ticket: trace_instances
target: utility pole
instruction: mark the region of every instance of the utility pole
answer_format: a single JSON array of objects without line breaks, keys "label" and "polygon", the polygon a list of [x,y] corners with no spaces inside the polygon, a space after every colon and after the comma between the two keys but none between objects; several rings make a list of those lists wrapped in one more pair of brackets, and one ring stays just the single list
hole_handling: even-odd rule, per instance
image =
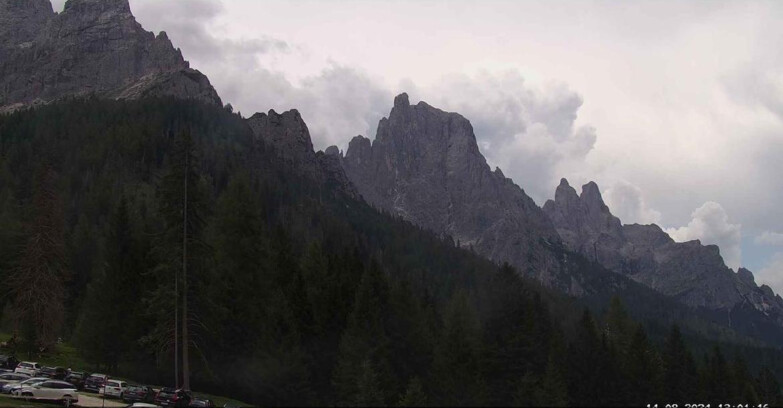
[{"label": "utility pole", "polygon": [[179,274],[175,269],[175,277],[174,300],[175,311],[174,334],[174,363],[175,379],[174,383],[175,389],[179,389],[179,321],[178,317],[179,303],[178,289],[179,281]]},{"label": "utility pole", "polygon": [[189,131],[186,135],[184,185],[183,238],[183,299],[182,338],[183,381],[183,388],[190,391],[189,372],[189,355],[188,351],[189,347],[188,330],[188,309],[187,260],[187,241],[188,232],[187,228],[188,222],[188,188],[189,176],[190,136]]}]

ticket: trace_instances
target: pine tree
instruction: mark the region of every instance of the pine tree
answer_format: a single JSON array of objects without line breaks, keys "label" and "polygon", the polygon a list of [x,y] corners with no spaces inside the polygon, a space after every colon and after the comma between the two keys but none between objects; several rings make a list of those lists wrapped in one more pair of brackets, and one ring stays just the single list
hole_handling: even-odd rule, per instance
[{"label": "pine tree", "polygon": [[[196,144],[190,131],[183,131],[172,137],[173,149],[168,171],[162,180],[158,193],[161,206],[160,211],[165,224],[155,246],[159,263],[156,269],[159,280],[156,291],[152,294],[150,304],[152,311],[159,314],[156,337],[159,347],[164,350],[173,345],[176,382],[189,389],[190,363],[190,350],[194,343],[189,333],[196,322],[202,323],[207,320],[198,315],[202,312],[208,313],[208,305],[201,307],[190,304],[208,300],[208,297],[192,293],[204,290],[205,258],[211,254],[203,239],[208,203],[207,187],[200,175]],[[169,318],[165,315],[171,312],[175,315]],[[174,334],[170,335],[172,325]],[[181,367],[181,373],[176,373]]]},{"label": "pine tree", "polygon": [[485,385],[481,370],[481,363],[482,347],[480,330],[478,321],[467,295],[464,291],[458,291],[453,296],[449,304],[445,317],[443,331],[435,352],[433,368],[434,384],[437,390],[438,404],[453,406],[470,406],[483,404],[485,396]]},{"label": "pine tree", "polygon": [[418,377],[413,377],[409,382],[404,393],[399,401],[398,406],[403,407],[423,407],[428,405],[428,398],[423,388],[423,385],[421,381]]},{"label": "pine tree", "polygon": [[23,322],[29,328],[25,331],[29,347],[46,348],[54,345],[59,335],[64,321],[65,285],[70,276],[65,253],[64,221],[63,208],[57,188],[57,175],[51,167],[43,166],[35,176],[35,186],[31,204],[32,213],[25,229],[26,240],[16,272],[11,275],[8,282],[17,322]]},{"label": "pine tree", "polygon": [[696,370],[695,362],[692,355],[686,347],[679,328],[677,325],[673,325],[664,345],[662,363],[663,361],[663,386],[664,400],[676,403],[684,403],[700,396],[694,395],[694,391],[698,389],[698,374]]},{"label": "pine tree", "polygon": [[77,341],[86,358],[98,364],[102,364],[110,370],[115,370],[121,361],[130,357],[143,330],[142,321],[127,319],[140,312],[139,302],[144,286],[144,273],[143,253],[134,236],[134,230],[131,223],[127,199],[122,196],[110,220],[106,248],[105,263],[94,278],[88,289],[88,293],[79,326]]},{"label": "pine tree", "polygon": [[[342,337],[340,344],[340,353],[333,381],[340,404],[353,405],[359,397],[365,398],[368,394],[361,394],[371,390],[382,397],[381,401],[386,402],[391,395],[391,374],[389,364],[389,340],[386,330],[389,290],[388,283],[377,262],[373,261],[365,271],[355,297],[354,308],[347,328]],[[372,378],[374,382],[367,382]]]},{"label": "pine tree", "polygon": [[760,371],[755,382],[755,387],[760,403],[766,403],[770,406],[777,406],[783,404],[783,395],[780,384],[773,372],[765,365]]},{"label": "pine tree", "polygon": [[579,322],[575,339],[569,346],[568,353],[568,385],[570,401],[570,405],[577,406],[598,404],[602,397],[601,392],[603,386],[599,383],[607,380],[601,377],[600,367],[605,363],[601,361],[603,352],[601,339],[598,334],[596,324],[589,310],[585,309]]},{"label": "pine tree", "polygon": [[659,393],[661,377],[658,360],[655,350],[648,341],[646,333],[641,325],[638,325],[631,339],[628,350],[626,354],[626,370],[628,377],[628,384],[629,398],[628,402],[634,405],[644,405],[645,401],[658,401],[662,399]]}]

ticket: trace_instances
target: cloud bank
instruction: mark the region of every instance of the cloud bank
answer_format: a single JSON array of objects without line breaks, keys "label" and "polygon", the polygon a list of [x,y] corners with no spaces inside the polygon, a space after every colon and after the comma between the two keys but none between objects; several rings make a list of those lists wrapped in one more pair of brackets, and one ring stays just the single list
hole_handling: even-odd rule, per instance
[{"label": "cloud bank", "polygon": [[625,224],[655,224],[660,223],[662,213],[649,207],[644,197],[640,188],[626,181],[620,180],[604,191],[603,196],[605,202],[615,216],[616,216]]},{"label": "cloud bank", "polygon": [[714,244],[719,246],[721,254],[726,265],[736,270],[741,266],[741,224],[731,224],[724,208],[720,204],[713,202],[707,202],[692,213],[692,218],[688,225],[683,227],[667,229],[666,231],[675,241],[682,242],[698,239],[704,244]]},{"label": "cloud bank", "polygon": [[[641,2],[631,7],[619,7],[613,2],[562,1],[553,6],[545,2],[491,2],[480,9],[463,2],[342,2],[227,0],[130,0],[132,9],[145,29],[166,32],[194,67],[207,74],[222,97],[247,116],[257,111],[299,109],[309,126],[317,149],[335,144],[343,148],[356,133],[373,138],[379,118],[388,115],[394,94],[404,91],[441,109],[459,112],[473,123],[482,153],[540,203],[552,196],[560,176],[577,185],[594,179],[604,190],[606,204],[626,223],[660,223],[683,239],[698,238],[707,243],[719,243],[726,262],[767,270],[769,251],[747,251],[755,259],[742,259],[735,237],[741,223],[744,235],[759,237],[766,231],[783,231],[783,109],[783,50],[776,41],[783,36],[783,3],[751,0],[747,2]],[[711,201],[719,204],[729,223],[693,211]],[[745,240],[754,249],[773,246],[769,238]],[[62,9],[63,0],[54,1],[55,10]]]}]

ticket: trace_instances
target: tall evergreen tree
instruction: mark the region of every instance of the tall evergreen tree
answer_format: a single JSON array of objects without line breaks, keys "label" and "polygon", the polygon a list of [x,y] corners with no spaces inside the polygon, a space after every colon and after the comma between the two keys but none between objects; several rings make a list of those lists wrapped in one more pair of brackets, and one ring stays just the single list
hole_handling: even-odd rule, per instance
[{"label": "tall evergreen tree", "polygon": [[356,293],[354,305],[347,328],[342,337],[340,344],[340,355],[334,375],[334,383],[340,405],[352,405],[368,401],[366,397],[379,395],[384,404],[393,396],[390,382],[391,376],[389,361],[389,339],[387,333],[387,314],[389,298],[389,286],[386,278],[377,262],[373,261],[365,271]]},{"label": "tall evergreen tree", "polygon": [[[203,238],[208,202],[207,185],[201,177],[196,143],[190,131],[186,130],[172,136],[172,153],[167,174],[163,177],[159,190],[160,212],[165,223],[163,232],[158,238],[156,249],[159,263],[157,268],[159,283],[150,303],[155,311],[164,315],[166,310],[174,313],[173,320],[160,315],[158,329],[158,342],[164,349],[173,344],[175,372],[181,370],[176,376],[176,383],[189,389],[190,363],[190,350],[194,342],[190,335],[191,328],[205,321],[198,313],[203,312],[208,313],[209,307],[192,308],[191,302],[207,301],[208,297],[191,294],[192,290],[204,289],[205,257],[211,256]],[[173,336],[166,336],[174,326]]]},{"label": "tall evergreen tree", "polygon": [[486,386],[481,370],[482,346],[479,323],[465,291],[458,291],[453,295],[446,312],[444,326],[435,353],[432,375],[438,404],[452,406],[473,406],[482,404],[486,397]]},{"label": "tall evergreen tree", "polygon": [[667,338],[664,345],[662,360],[663,364],[663,393],[664,400],[676,403],[684,403],[688,401],[702,396],[694,395],[694,391],[698,389],[698,374],[693,356],[687,348],[682,337],[681,331],[677,325],[673,325]]},{"label": "tall evergreen tree", "polygon": [[28,327],[25,331],[30,352],[34,348],[47,348],[54,345],[60,333],[64,321],[65,285],[70,275],[65,253],[64,220],[63,207],[57,185],[57,174],[51,166],[43,166],[36,172],[34,188],[30,209],[31,213],[25,229],[26,239],[17,269],[8,281],[17,322]]},{"label": "tall evergreen tree", "polygon": [[116,370],[120,361],[129,359],[135,349],[137,340],[143,335],[143,319],[128,319],[141,313],[139,300],[145,288],[143,250],[135,237],[134,228],[131,222],[127,200],[123,195],[110,220],[108,236],[106,242],[105,264],[97,273],[90,285],[82,316],[79,322],[77,341],[86,358],[111,370]]}]

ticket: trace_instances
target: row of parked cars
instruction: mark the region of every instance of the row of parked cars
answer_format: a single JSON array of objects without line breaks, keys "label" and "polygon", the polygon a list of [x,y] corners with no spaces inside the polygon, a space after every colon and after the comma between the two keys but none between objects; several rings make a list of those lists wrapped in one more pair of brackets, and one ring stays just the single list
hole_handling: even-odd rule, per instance
[{"label": "row of parked cars", "polygon": [[186,407],[203,407],[207,408],[216,406],[211,400],[194,397],[190,391],[163,387],[158,391],[147,385],[130,384],[122,380],[109,378],[106,374],[80,372],[60,367],[42,367],[36,362],[20,361],[12,370],[9,366],[9,360],[0,355],[0,391],[6,394],[33,399],[57,401],[67,406],[77,402],[80,391],[92,392],[108,397],[120,399],[135,406]]}]

